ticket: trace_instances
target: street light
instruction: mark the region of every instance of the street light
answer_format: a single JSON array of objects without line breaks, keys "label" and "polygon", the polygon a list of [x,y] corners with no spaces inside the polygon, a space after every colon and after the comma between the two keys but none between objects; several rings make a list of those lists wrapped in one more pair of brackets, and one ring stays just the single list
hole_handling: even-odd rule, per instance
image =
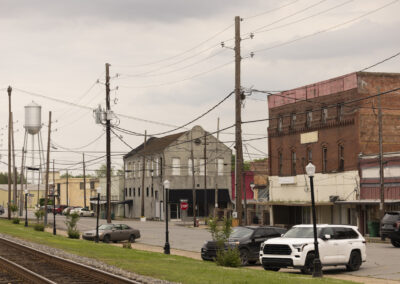
[{"label": "street light", "polygon": [[101,189],[99,186],[97,189],[97,212],[96,229],[96,233],[95,242],[98,243],[99,239],[99,230],[98,232],[99,224],[99,218],[100,210],[100,206],[99,201],[100,203],[100,197]]},{"label": "street light", "polygon": [[25,196],[25,227],[28,227],[28,219],[27,214],[28,216],[27,211],[28,213],[27,209],[27,205],[28,191],[27,189],[26,189],[24,190]]},{"label": "street light", "polygon": [[165,180],[164,182],[165,196],[165,211],[166,229],[166,237],[165,235],[166,240],[164,248],[164,254],[170,254],[169,234],[168,229],[168,208],[169,196],[168,191],[170,186],[170,182],[169,180]]},{"label": "street light", "polygon": [[314,194],[314,187],[313,180],[315,173],[315,166],[310,162],[306,167],[306,172],[310,179],[311,194],[312,210],[313,225],[314,243],[315,251],[314,266],[313,277],[322,277],[322,267],[319,255],[318,242],[317,236],[316,217],[315,203]]},{"label": "street light", "polygon": [[56,193],[54,183],[53,185],[53,235],[56,235],[56,206],[55,208],[56,200]]}]

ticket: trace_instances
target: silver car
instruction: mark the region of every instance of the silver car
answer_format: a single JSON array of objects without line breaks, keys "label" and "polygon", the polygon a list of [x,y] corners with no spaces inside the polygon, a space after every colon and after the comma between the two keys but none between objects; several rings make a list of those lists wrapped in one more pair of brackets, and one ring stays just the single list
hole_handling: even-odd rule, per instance
[{"label": "silver car", "polygon": [[[132,243],[137,239],[140,238],[140,231],[136,229],[132,228],[125,224],[104,224],[99,226],[98,231],[99,229],[99,240],[108,243],[111,241],[115,242],[127,240]],[[96,230],[90,230],[92,231],[87,231],[82,234],[83,239],[90,240],[95,240],[96,236]]]}]

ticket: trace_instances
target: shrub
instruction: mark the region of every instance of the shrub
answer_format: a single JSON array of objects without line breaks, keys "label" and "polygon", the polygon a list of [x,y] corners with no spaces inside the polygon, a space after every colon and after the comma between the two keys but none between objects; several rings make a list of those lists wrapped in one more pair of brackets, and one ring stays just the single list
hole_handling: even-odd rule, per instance
[{"label": "shrub", "polygon": [[40,210],[40,209],[36,211],[35,210],[35,215],[37,219],[37,223],[39,223],[39,221],[43,220],[44,214],[45,214],[44,210]]},{"label": "shrub", "polygon": [[217,251],[217,255],[216,262],[219,265],[229,267],[237,267],[241,266],[240,253],[238,249],[236,248],[229,248],[226,250],[221,250]]},{"label": "shrub", "polygon": [[79,239],[80,237],[80,232],[76,230],[68,230],[68,232],[67,233],[69,238],[74,239]]},{"label": "shrub", "polygon": [[19,224],[20,223],[20,219],[17,217],[15,218],[13,218],[12,223],[15,224]]},{"label": "shrub", "polygon": [[34,224],[34,230],[39,231],[44,231],[44,224],[36,223],[38,224]]},{"label": "shrub", "polygon": [[123,243],[123,248],[132,249],[132,246],[130,242],[126,243]]},{"label": "shrub", "polygon": [[18,210],[18,206],[16,204],[12,204],[8,207],[10,207],[10,211],[12,212],[13,217],[17,217],[15,216]]}]

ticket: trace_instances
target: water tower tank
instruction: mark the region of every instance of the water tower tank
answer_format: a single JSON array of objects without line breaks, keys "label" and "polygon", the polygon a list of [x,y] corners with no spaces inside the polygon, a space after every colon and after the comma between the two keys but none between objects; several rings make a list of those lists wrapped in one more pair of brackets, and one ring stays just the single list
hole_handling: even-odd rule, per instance
[{"label": "water tower tank", "polygon": [[40,131],[41,127],[41,106],[33,102],[26,106],[25,107],[25,124],[24,126],[28,133],[34,135],[32,134],[36,134]]}]

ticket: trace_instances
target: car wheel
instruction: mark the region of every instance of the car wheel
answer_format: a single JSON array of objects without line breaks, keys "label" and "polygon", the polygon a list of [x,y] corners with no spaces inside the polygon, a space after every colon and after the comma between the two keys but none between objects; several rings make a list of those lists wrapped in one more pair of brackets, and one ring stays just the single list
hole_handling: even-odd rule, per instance
[{"label": "car wheel", "polygon": [[313,273],[314,269],[314,260],[315,256],[314,252],[309,252],[311,253],[308,253],[306,258],[304,267],[301,270],[302,273],[305,274],[309,274],[309,275]]},{"label": "car wheel", "polygon": [[400,241],[398,240],[391,239],[391,242],[393,246],[398,248],[399,246],[400,248]]},{"label": "car wheel", "polygon": [[241,265],[244,266],[248,265],[249,263],[249,251],[246,249],[240,249],[240,253]]},{"label": "car wheel", "polygon": [[105,235],[103,238],[103,242],[105,243],[109,243],[110,241],[110,236],[109,235]]},{"label": "car wheel", "polygon": [[280,268],[279,267],[267,266],[263,266],[264,270],[271,271],[275,271],[276,272],[280,270]]},{"label": "car wheel", "polygon": [[252,265],[256,264],[257,262],[257,260],[249,260],[248,263]]},{"label": "car wheel", "polygon": [[359,251],[352,251],[350,255],[348,264],[346,266],[347,270],[350,271],[354,271],[359,270],[360,267],[362,263],[361,255]]},{"label": "car wheel", "polygon": [[81,213],[80,216],[83,217],[83,213]]},{"label": "car wheel", "polygon": [[134,243],[135,241],[135,236],[134,235],[130,235],[129,238],[129,240],[127,240],[131,243]]}]

